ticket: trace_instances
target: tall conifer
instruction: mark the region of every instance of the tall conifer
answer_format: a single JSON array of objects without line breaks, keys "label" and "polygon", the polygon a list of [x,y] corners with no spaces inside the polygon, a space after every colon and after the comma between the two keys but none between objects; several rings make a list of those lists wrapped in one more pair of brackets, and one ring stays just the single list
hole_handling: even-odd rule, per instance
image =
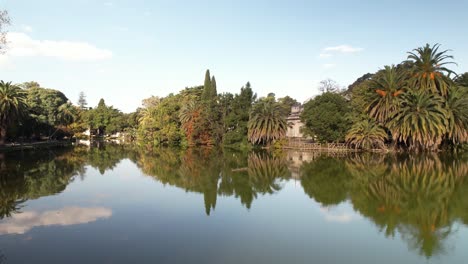
[{"label": "tall conifer", "polygon": [[212,84],[210,75],[210,71],[208,70],[206,70],[204,85],[204,91],[203,89],[202,99],[203,101],[207,101],[211,99],[212,89]]},{"label": "tall conifer", "polygon": [[211,92],[210,96],[212,100],[213,99],[217,96],[217,88],[215,76],[213,76],[211,80]]}]

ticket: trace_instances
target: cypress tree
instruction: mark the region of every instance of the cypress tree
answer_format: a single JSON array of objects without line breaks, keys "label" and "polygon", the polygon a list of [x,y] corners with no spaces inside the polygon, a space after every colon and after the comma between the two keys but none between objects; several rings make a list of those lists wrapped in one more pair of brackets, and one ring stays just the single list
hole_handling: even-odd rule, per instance
[{"label": "cypress tree", "polygon": [[208,70],[206,70],[204,85],[204,89],[202,95],[202,99],[203,101],[207,101],[211,99],[212,89],[212,84],[210,75],[210,71]]},{"label": "cypress tree", "polygon": [[212,99],[216,97],[217,95],[217,88],[215,76],[213,76],[211,80],[211,93],[210,97],[212,97],[209,99]]},{"label": "cypress tree", "polygon": [[86,96],[82,90],[79,94],[79,97],[78,104],[81,110],[82,108],[82,110],[86,109],[87,104],[86,97]]}]

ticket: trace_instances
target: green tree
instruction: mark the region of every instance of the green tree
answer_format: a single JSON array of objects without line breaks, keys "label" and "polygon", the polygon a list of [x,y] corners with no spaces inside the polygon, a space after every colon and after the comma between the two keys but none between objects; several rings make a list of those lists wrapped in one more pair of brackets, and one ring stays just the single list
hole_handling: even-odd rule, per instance
[{"label": "green tree", "polygon": [[217,85],[216,81],[215,76],[212,76],[211,83],[211,91],[210,98],[215,98],[217,95]]},{"label": "green tree", "polygon": [[86,119],[89,126],[93,129],[97,129],[98,135],[102,136],[106,134],[111,134],[122,131],[124,127],[122,118],[123,114],[117,109],[113,108],[113,106],[106,106],[104,99],[100,99],[97,107],[88,111],[87,112]]},{"label": "green tree", "polygon": [[307,102],[304,106],[304,110],[301,115],[301,119],[304,124],[304,134],[312,137],[316,136],[319,141],[326,142],[345,141],[345,136],[351,125],[348,117],[351,110],[350,105],[342,95],[336,93],[326,92]]},{"label": "green tree", "polygon": [[278,102],[283,110],[283,115],[287,117],[288,116],[290,115],[291,111],[291,109],[293,106],[298,104],[298,101],[294,99],[289,96],[285,96],[285,97],[280,98],[279,97]]},{"label": "green tree", "polygon": [[0,81],[0,145],[4,145],[6,138],[7,131],[8,127],[11,123],[19,118],[24,112],[27,108],[26,95],[23,90],[9,82]]},{"label": "green tree", "polygon": [[354,123],[346,136],[346,140],[348,143],[356,148],[368,149],[377,148],[381,149],[385,148],[384,143],[388,136],[385,130],[373,120],[367,119]]},{"label": "green tree", "polygon": [[455,79],[456,84],[463,87],[468,88],[468,72],[466,72],[462,74],[457,76]]},{"label": "green tree", "polygon": [[428,43],[424,46],[413,50],[413,52],[408,52],[408,60],[414,64],[411,70],[412,81],[411,84],[413,88],[426,90],[446,96],[452,81],[447,75],[456,74],[446,66],[456,63],[447,60],[451,60],[454,57],[446,53],[450,50],[439,51],[440,44],[436,44],[431,47]]},{"label": "green tree", "polygon": [[248,124],[248,137],[249,141],[255,144],[261,144],[269,146],[273,141],[281,139],[285,137],[287,129],[287,124],[280,104],[276,102],[274,97],[261,98],[253,107]]},{"label": "green tree", "polygon": [[153,145],[175,145],[180,144],[183,138],[183,134],[181,130],[181,125],[179,119],[179,113],[181,102],[180,103],[181,95],[174,96],[172,94],[164,98],[159,98],[159,103],[155,104],[151,104],[147,107],[142,109],[140,113],[138,136],[143,142],[152,144]]},{"label": "green tree", "polygon": [[61,92],[57,90],[38,87],[31,87],[26,90],[27,94],[27,102],[29,106],[29,115],[28,126],[32,127],[33,133],[37,136],[42,135],[46,135],[49,137],[55,131],[57,126],[64,125],[60,116],[60,107],[69,101],[67,97]]},{"label": "green tree", "polygon": [[363,83],[371,79],[374,75],[373,73],[366,73],[360,77],[354,82],[350,85],[348,87],[347,93],[353,93],[354,89],[359,86]]},{"label": "green tree", "polygon": [[388,124],[389,128],[392,132],[392,136],[395,141],[403,144],[411,150],[435,150],[441,144],[443,137],[447,131],[447,112],[444,106],[444,100],[439,94],[431,94],[423,90],[406,92],[402,97],[401,107],[394,114]]},{"label": "green tree", "polygon": [[[212,79],[210,75],[210,71],[208,70],[206,70],[204,83],[202,97],[201,99],[204,101],[209,101],[213,100],[214,96],[216,96],[216,87],[213,87]],[[214,77],[213,75],[213,79],[214,81]]]},{"label": "green tree", "polygon": [[87,103],[86,96],[82,90],[79,94],[78,105],[80,109],[85,110],[87,107]]},{"label": "green tree", "polygon": [[453,86],[449,88],[446,104],[448,125],[447,129],[448,134],[448,138],[453,144],[457,144],[464,143],[468,141],[468,90],[463,87]]},{"label": "green tree", "polygon": [[370,86],[375,89],[375,93],[373,97],[373,100],[368,107],[369,115],[380,123],[385,125],[395,110],[399,108],[400,101],[399,98],[406,88],[405,72],[399,71],[395,66],[386,66],[385,67],[381,74],[377,74],[371,80]]},{"label": "green tree", "polygon": [[248,137],[247,139],[249,117],[253,102],[255,101],[256,96],[252,90],[251,85],[248,81],[245,86],[241,88],[240,93],[235,95],[230,106],[226,108],[230,108],[228,109],[227,114],[223,120],[224,126],[223,145],[227,146],[246,147],[248,143]]},{"label": "green tree", "polygon": [[199,143],[200,137],[200,130],[203,129],[199,127],[200,123],[200,119],[202,108],[201,104],[196,101],[190,101],[182,106],[180,113],[180,119],[182,127],[185,132],[189,145],[193,146]]},{"label": "green tree", "polygon": [[222,136],[221,111],[218,101],[216,82],[215,78],[210,76],[210,71],[206,70],[205,79],[204,83],[203,90],[201,97],[201,101],[200,108],[201,106],[200,116],[194,125],[198,129],[194,131],[200,129],[199,133],[195,133],[197,136],[197,144],[206,145],[213,145],[221,140]]},{"label": "green tree", "polygon": [[21,88],[25,89],[36,88],[41,87],[39,83],[35,81],[31,81],[29,82],[25,82],[19,85]]}]

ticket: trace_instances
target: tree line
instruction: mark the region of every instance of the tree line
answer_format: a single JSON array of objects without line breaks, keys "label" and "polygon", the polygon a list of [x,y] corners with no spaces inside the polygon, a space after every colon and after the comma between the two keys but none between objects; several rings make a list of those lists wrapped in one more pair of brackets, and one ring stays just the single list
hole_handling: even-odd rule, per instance
[{"label": "tree line", "polygon": [[[216,80],[207,69],[203,85],[186,88],[178,93],[162,97],[151,97],[143,100],[143,106],[133,113],[125,114],[113,107],[106,105],[103,98],[95,108],[88,108],[85,95],[81,92],[78,105],[73,105],[64,94],[57,90],[42,88],[36,81],[15,85],[10,82],[0,81],[0,146],[8,139],[12,141],[47,138],[80,137],[87,128],[93,135],[100,136],[123,132],[130,138],[145,146],[181,146],[220,145],[238,148],[249,148],[253,145],[270,146],[284,141],[289,125],[286,120],[296,100],[288,96],[276,99],[274,94],[269,94],[265,97],[258,98],[248,81],[237,94],[217,92]],[[448,50],[440,51],[440,45],[426,45],[408,52],[408,59],[397,65],[386,66],[378,72],[365,74],[343,91],[334,80],[327,79],[320,82],[321,95],[304,103],[301,118],[303,123],[302,132],[309,139],[322,142],[347,142],[350,146],[363,149],[390,148],[416,151],[435,150],[465,146],[468,140],[468,73],[458,75],[447,66],[455,63]],[[7,11],[0,11],[0,53],[5,52],[6,38],[5,26],[11,24]]]},{"label": "tree line", "polygon": [[[145,146],[210,146],[219,145],[242,149],[249,148],[253,145],[268,146],[284,141],[288,127],[287,118],[293,106],[299,103],[289,96],[277,99],[273,93],[259,99],[248,81],[237,93],[218,93],[215,77],[207,69],[203,85],[188,87],[176,94],[170,94],[165,97],[151,97],[143,100],[143,105],[133,113],[125,114],[112,106],[107,106],[102,98],[95,108],[88,108],[85,94],[81,93],[77,105],[72,104],[64,94],[57,90],[43,88],[36,81],[16,85],[0,81],[0,145],[6,140],[79,137],[88,129],[97,137],[123,132],[130,138]],[[344,91],[332,80],[321,81],[322,94],[306,102],[300,117],[303,123],[302,132],[309,139],[321,142],[346,142],[352,147],[365,149],[388,148],[422,151],[458,147],[466,143],[468,139],[468,73],[458,75],[447,67],[454,58],[445,51],[439,51],[440,45],[427,45],[410,52],[407,60],[397,65],[387,66],[375,73],[368,73],[359,78]]]},{"label": "tree line", "polygon": [[0,145],[5,144],[6,140],[23,142],[50,139],[57,139],[70,138],[75,136],[79,136],[88,129],[92,131],[97,135],[102,135],[106,132],[111,134],[117,132],[125,130],[125,128],[131,126],[133,114],[125,114],[111,106],[107,106],[102,98],[96,108],[87,108],[83,95],[80,98],[81,105],[75,105],[60,91],[41,87],[37,82],[28,82],[17,85],[8,82],[0,81]]}]

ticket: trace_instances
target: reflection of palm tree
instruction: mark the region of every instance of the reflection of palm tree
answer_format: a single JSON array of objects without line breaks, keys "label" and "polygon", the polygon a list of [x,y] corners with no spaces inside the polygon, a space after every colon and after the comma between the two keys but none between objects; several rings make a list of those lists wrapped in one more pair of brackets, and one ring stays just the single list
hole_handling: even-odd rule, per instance
[{"label": "reflection of palm tree", "polygon": [[192,149],[182,152],[175,152],[170,149],[166,149],[148,154],[141,155],[137,163],[142,169],[144,173],[151,175],[164,184],[169,184],[190,191],[204,194],[205,210],[209,215],[216,205],[218,195],[232,196],[239,197],[242,204],[249,208],[256,197],[258,193],[265,194],[270,194],[276,192],[282,188],[277,179],[286,179],[290,177],[286,162],[284,159],[270,157],[269,155],[253,154],[248,156],[244,153],[237,153],[227,152],[220,158],[221,154],[217,149],[203,148],[198,150]]},{"label": "reflection of palm tree", "polygon": [[34,199],[63,191],[68,184],[72,181],[75,175],[83,170],[84,159],[68,159],[74,155],[80,155],[72,151],[59,149],[55,153],[51,151],[43,152],[29,152],[22,155],[26,155],[19,160],[14,158],[14,155],[8,159],[3,160],[4,165],[0,174],[0,218],[9,217],[13,214],[19,212],[22,203],[29,199]]},{"label": "reflection of palm tree", "polygon": [[248,174],[250,183],[253,189],[257,192],[264,194],[271,194],[280,190],[281,186],[278,184],[277,179],[288,179],[290,176],[290,171],[288,170],[286,161],[284,159],[271,157],[268,155],[264,155],[253,153],[248,156]]},{"label": "reflection of palm tree", "polygon": [[[422,253],[428,257],[441,252],[443,248],[442,242],[451,232],[451,226],[455,216],[451,212],[456,205],[453,200],[458,184],[466,180],[468,165],[461,163],[443,163],[434,155],[419,158],[409,158],[402,160],[392,160],[391,165],[386,165],[386,169],[378,169],[383,165],[375,165],[375,169],[363,170],[355,170],[362,172],[357,174],[352,173],[355,183],[351,191],[351,197],[354,207],[364,215],[371,218],[380,228],[385,229],[387,235],[394,235],[397,229],[412,247],[420,249]],[[349,170],[354,171],[354,163],[348,163]],[[372,173],[372,171],[381,171],[380,176]]]},{"label": "reflection of palm tree", "polygon": [[7,218],[12,216],[12,214],[20,213],[21,205],[21,204],[25,202],[25,200],[17,196],[15,197],[4,197],[4,195],[0,195],[0,219],[2,219]]}]

